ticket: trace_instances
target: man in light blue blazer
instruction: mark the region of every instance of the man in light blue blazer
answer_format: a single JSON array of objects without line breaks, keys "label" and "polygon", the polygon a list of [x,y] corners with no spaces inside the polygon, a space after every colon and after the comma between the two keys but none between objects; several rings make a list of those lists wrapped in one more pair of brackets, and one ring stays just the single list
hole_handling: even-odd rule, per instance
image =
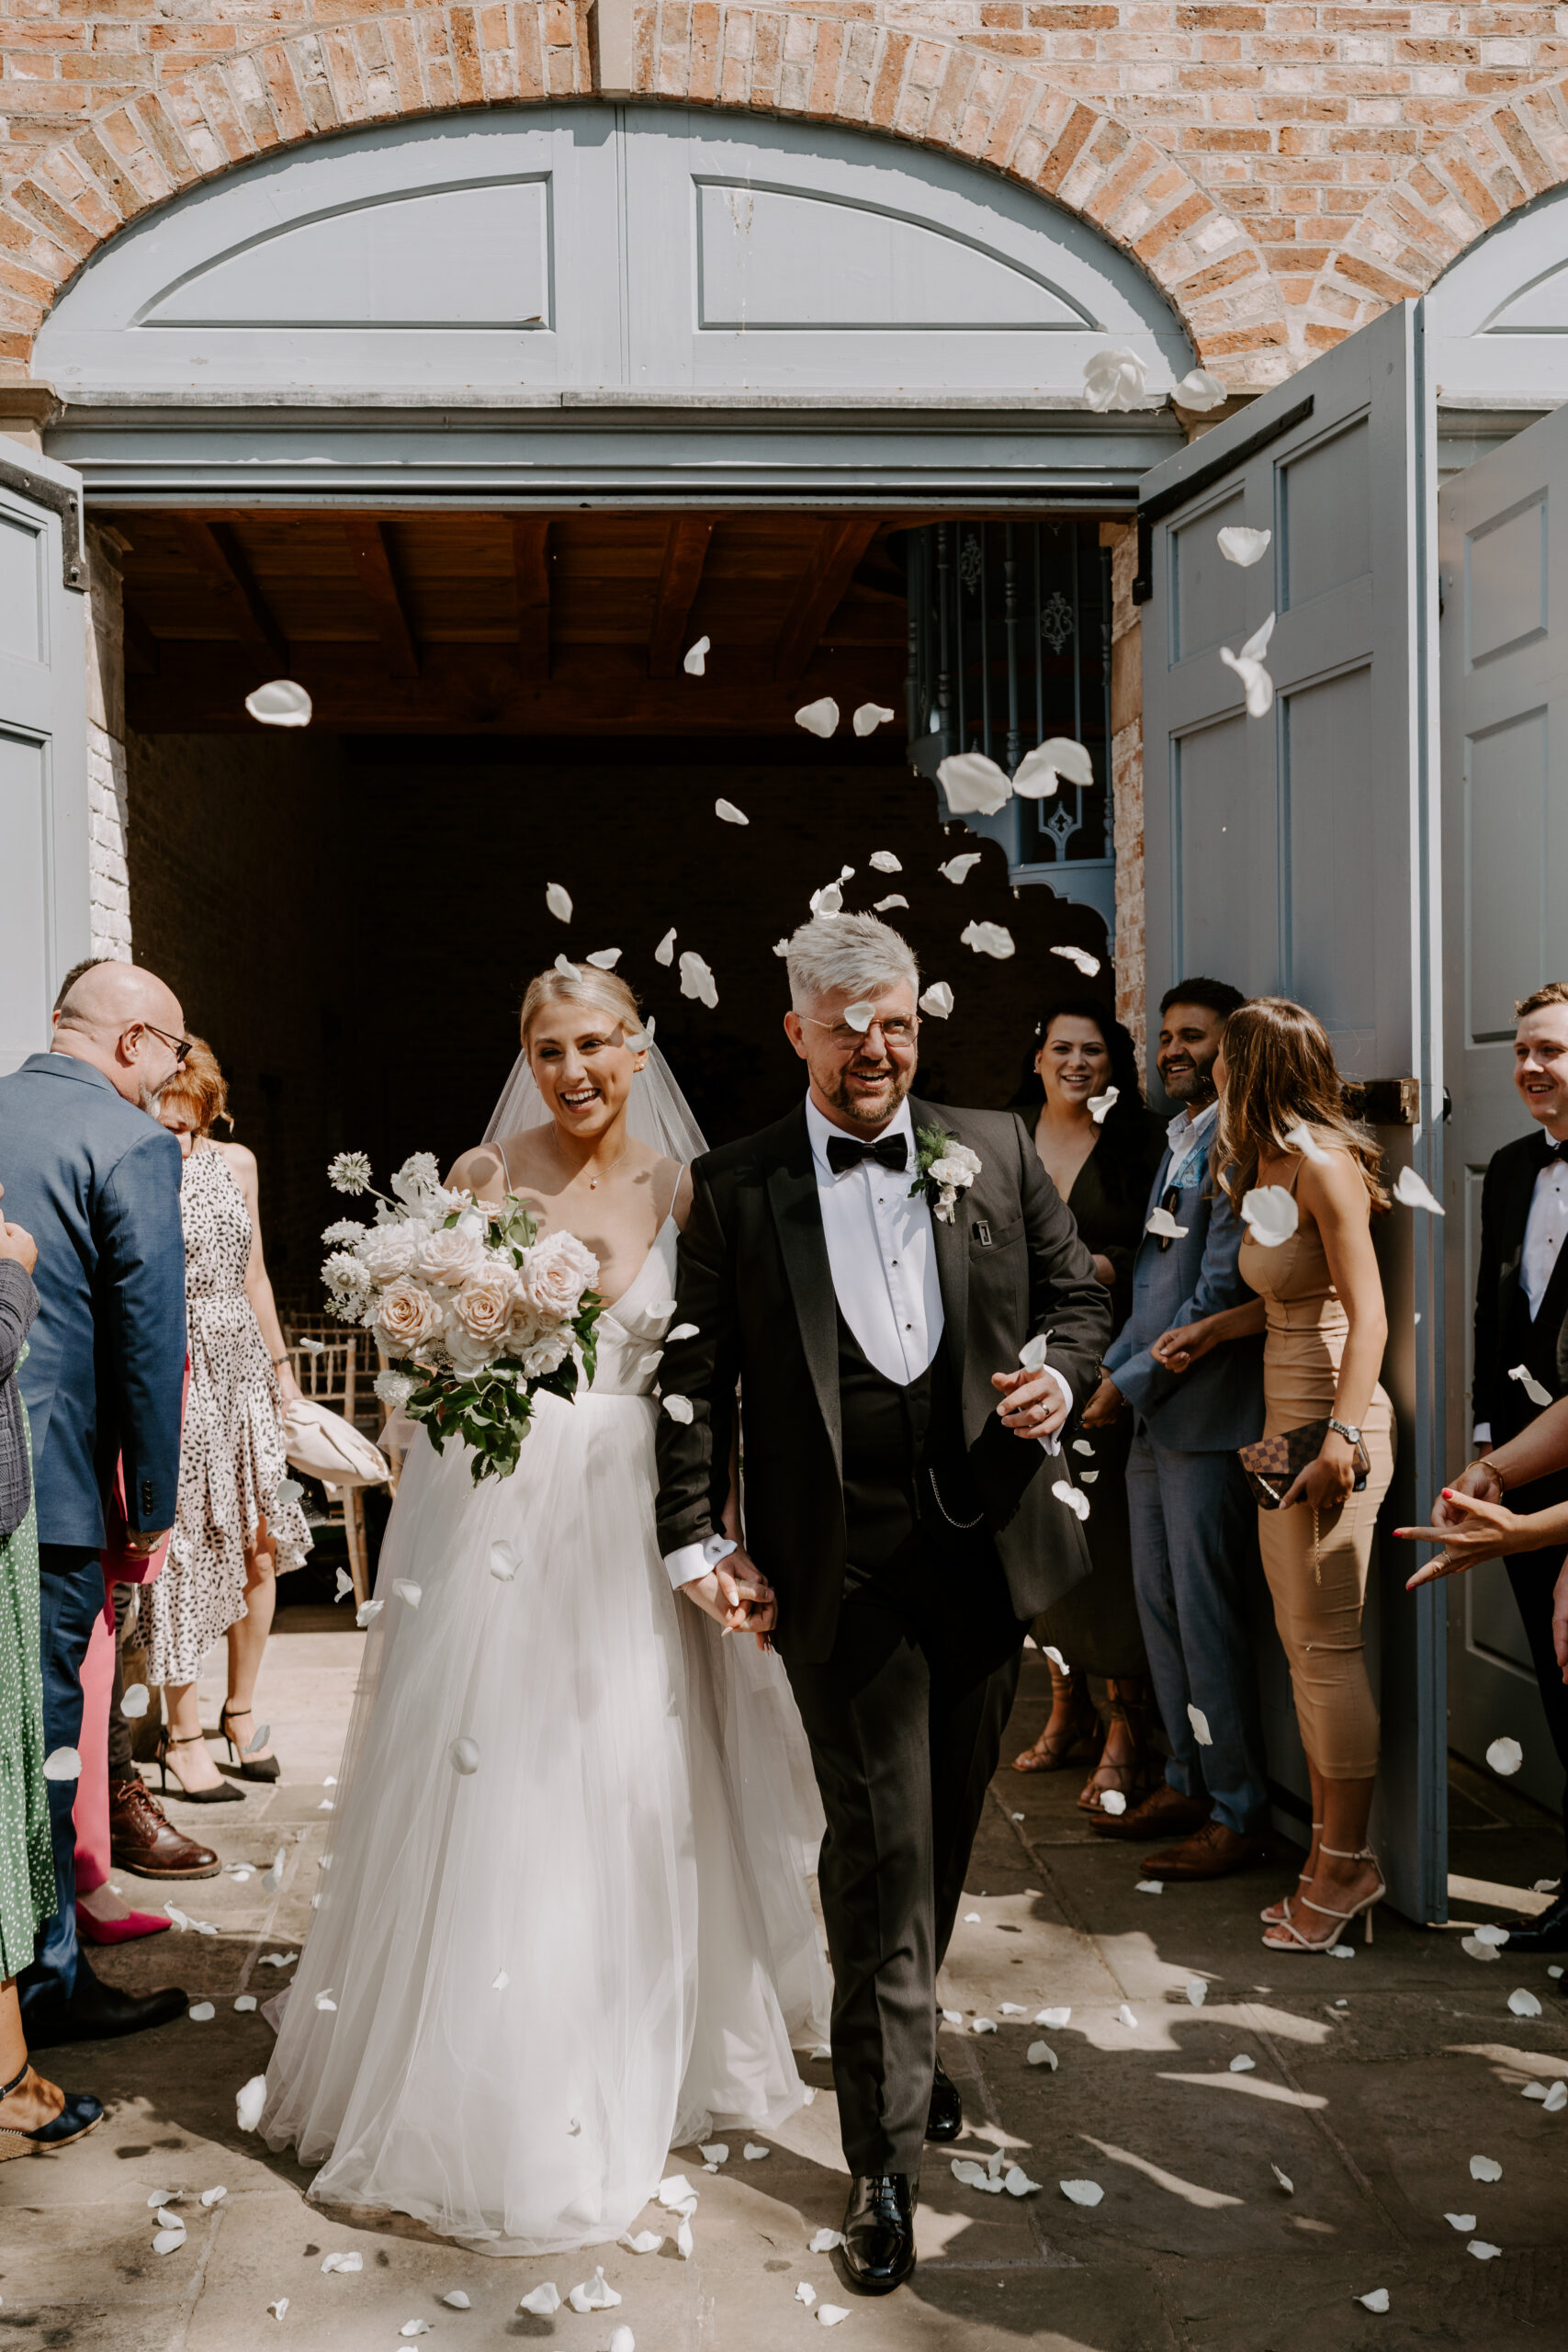
[{"label": "man in light blue blazer", "polygon": [[[39,1310],[19,1380],[30,1419],[40,1556],[40,1634],[46,1749],[76,1749],[83,1718],[81,1670],[96,1620],[103,1611],[104,1497],[123,1457],[130,1550],[152,1552],[175,1517],[186,1329],[179,1147],[150,1113],[187,1047],[179,1002],[161,980],[131,965],[106,960],[79,972],[58,1005],[53,1046],[0,1079],[0,1171],[7,1213],[35,1237]],[[97,1979],[76,1944],[74,1894],[74,1776],[49,1781],[57,1904],[17,1984],[28,2042],[34,2048],[134,2031],[178,2017],[186,1998],[177,1988],[133,1997]]]},{"label": "man in light blue blazer", "polygon": [[[1227,1016],[1245,1000],[1226,983],[1195,977],[1179,983],[1163,999],[1156,1065],[1166,1093],[1180,1105],[1150,1198],[1150,1215],[1163,1205],[1180,1238],[1145,1231],[1134,1261],[1132,1316],[1105,1355],[1101,1385],[1082,1415],[1085,1428],[1105,1425],[1130,1407],[1135,1430],[1126,1476],[1135,1596],[1156,1690],[1172,1750],[1164,1784],[1122,1817],[1096,1817],[1097,1831],[1147,1843],[1175,1838],[1180,1842],[1148,1857],[1149,1871],[1168,1880],[1218,1877],[1264,1857],[1269,1810],[1257,1684],[1246,1612],[1245,1582],[1257,1568],[1257,1509],[1235,1453],[1263,1433],[1262,1339],[1237,1340],[1214,1349],[1184,1373],[1171,1373],[1152,1356],[1152,1344],[1167,1330],[1249,1298],[1236,1267],[1243,1228],[1214,1179],[1213,1154],[1218,1110],[1212,1071]],[[1210,1740],[1201,1743],[1188,1709],[1204,1717]]]}]

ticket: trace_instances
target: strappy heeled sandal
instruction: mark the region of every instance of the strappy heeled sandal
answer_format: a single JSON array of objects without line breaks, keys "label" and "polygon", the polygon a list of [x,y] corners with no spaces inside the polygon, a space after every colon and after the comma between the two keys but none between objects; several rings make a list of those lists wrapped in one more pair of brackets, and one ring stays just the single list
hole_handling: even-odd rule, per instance
[{"label": "strappy heeled sandal", "polygon": [[[1290,1897],[1286,1896],[1263,1908],[1258,1916],[1264,1925],[1288,1924],[1291,1918]],[[1313,1872],[1309,1867],[1298,1874],[1297,1887],[1310,1882]],[[1324,1824],[1314,1821],[1311,1826],[1314,1838],[1321,1833]],[[1313,1853],[1309,1852],[1309,1865]]]},{"label": "strappy heeled sandal", "polygon": [[[1102,1795],[1111,1788],[1120,1789],[1131,1808],[1146,1791],[1149,1764],[1149,1710],[1146,1701],[1123,1695],[1125,1686],[1112,1679],[1109,1683],[1110,1719],[1105,1743],[1107,1748],[1119,1726],[1132,1742],[1132,1756],[1126,1763],[1106,1762],[1103,1747],[1092,1777],[1077,1800],[1077,1809],[1095,1815],[1103,1813]],[[1096,1776],[1101,1773],[1116,1775],[1100,1786]]]},{"label": "strappy heeled sandal", "polygon": [[1048,1724],[1032,1747],[1020,1753],[1012,1761],[1012,1770],[1021,1773],[1050,1772],[1064,1769],[1077,1752],[1087,1746],[1091,1756],[1096,1753],[1101,1738],[1100,1724],[1082,1675],[1066,1675],[1052,1662],[1053,1714],[1064,1702],[1069,1711],[1067,1732],[1051,1736]]},{"label": "strappy heeled sandal", "polygon": [[220,1731],[228,1745],[231,1759],[237,1763],[242,1777],[257,1782],[274,1783],[280,1778],[280,1763],[276,1755],[261,1758],[252,1758],[248,1751],[240,1747],[228,1728],[229,1718],[249,1716],[254,1721],[252,1708],[237,1709],[226,1701],[220,1710]]},{"label": "strappy heeled sandal", "polygon": [[1370,1861],[1379,1869],[1379,1883],[1374,1890],[1346,1911],[1337,1911],[1302,1896],[1302,1908],[1312,1910],[1337,1924],[1322,1939],[1306,1937],[1292,1917],[1275,1923],[1284,1928],[1287,1940],[1276,1940],[1268,1935],[1262,1939],[1266,1948],[1277,1951],[1330,1951],[1341,1939],[1339,1929],[1359,1917],[1365,1917],[1365,1941],[1369,1946],[1373,1939],[1373,1912],[1376,1905],[1384,1898],[1387,1891],[1374,1850],[1367,1848],[1349,1852],[1321,1847],[1319,1851],[1332,1858]]}]

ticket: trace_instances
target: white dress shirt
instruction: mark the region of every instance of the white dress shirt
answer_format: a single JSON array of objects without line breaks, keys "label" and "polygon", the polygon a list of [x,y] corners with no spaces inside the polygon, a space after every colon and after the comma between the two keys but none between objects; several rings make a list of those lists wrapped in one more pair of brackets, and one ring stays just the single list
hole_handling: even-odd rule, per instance
[{"label": "white dress shirt", "polygon": [[[914,1191],[916,1145],[908,1101],[879,1134],[905,1136],[908,1161],[905,1170],[890,1170],[872,1158],[835,1174],[827,1153],[831,1137],[847,1133],[829,1120],[808,1096],[806,1114],[831,1277],[840,1311],[869,1362],[886,1378],[902,1386],[919,1378],[931,1363],[942,1337],[945,1320],[937,1268],[931,1206],[924,1186]],[[675,1589],[706,1573],[735,1546],[721,1536],[710,1536],[705,1542],[688,1544],[664,1558]],[[1072,1411],[1071,1385],[1054,1367],[1044,1367]],[[1051,1453],[1059,1450],[1056,1438],[1040,1441]]]},{"label": "white dress shirt", "polygon": [[[1555,1153],[1537,1173],[1521,1248],[1519,1281],[1527,1300],[1531,1322],[1535,1320],[1552,1276],[1568,1228],[1568,1165]],[[1476,1422],[1472,1442],[1483,1448],[1491,1443],[1490,1423]]]},{"label": "white dress shirt", "polygon": [[1167,1125],[1168,1142],[1171,1157],[1166,1176],[1167,1184],[1180,1182],[1179,1171],[1193,1151],[1205,1142],[1217,1119],[1219,1103],[1216,1099],[1194,1118],[1190,1118],[1185,1110],[1177,1114]]}]

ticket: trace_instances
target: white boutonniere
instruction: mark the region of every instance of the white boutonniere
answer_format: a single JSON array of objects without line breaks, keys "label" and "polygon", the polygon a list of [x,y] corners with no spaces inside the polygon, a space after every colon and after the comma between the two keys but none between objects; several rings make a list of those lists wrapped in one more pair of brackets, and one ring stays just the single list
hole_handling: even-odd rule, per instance
[{"label": "white boutonniere", "polygon": [[977,1154],[941,1130],[919,1130],[915,1165],[917,1174],[910,1187],[910,1197],[925,1189],[935,1219],[953,1224],[958,1192],[971,1188],[983,1165]]}]

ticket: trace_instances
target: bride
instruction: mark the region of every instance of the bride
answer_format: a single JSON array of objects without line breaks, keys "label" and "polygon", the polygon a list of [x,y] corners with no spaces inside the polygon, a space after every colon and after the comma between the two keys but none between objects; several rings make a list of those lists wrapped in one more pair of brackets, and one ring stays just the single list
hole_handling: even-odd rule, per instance
[{"label": "bride", "polygon": [[[654,1382],[673,1299],[676,1239],[691,1194],[684,1163],[704,1146],[623,982],[591,966],[535,978],[521,1010],[522,1054],[484,1144],[462,1155],[446,1181],[490,1201],[514,1193],[547,1228],[569,1228],[599,1258],[596,1377],[571,1403],[541,1394],[514,1473],[475,1487],[466,1449],[414,1436],[381,1555],[376,1600],[315,1915],[268,2071],[263,2136],[320,2167],[312,2197],[398,2211],[497,2253],[536,2254],[615,2240],[656,2190],[669,2152],[726,2126],[776,2127],[803,2102],[790,2042],[825,2035],[829,1981],[807,1893],[822,1824],[805,1740],[779,1661],[724,1625],[744,1621],[714,1576],[672,1592],[654,1537]],[[482,1768],[464,1778],[446,1760],[456,1736],[477,1741]]]}]

